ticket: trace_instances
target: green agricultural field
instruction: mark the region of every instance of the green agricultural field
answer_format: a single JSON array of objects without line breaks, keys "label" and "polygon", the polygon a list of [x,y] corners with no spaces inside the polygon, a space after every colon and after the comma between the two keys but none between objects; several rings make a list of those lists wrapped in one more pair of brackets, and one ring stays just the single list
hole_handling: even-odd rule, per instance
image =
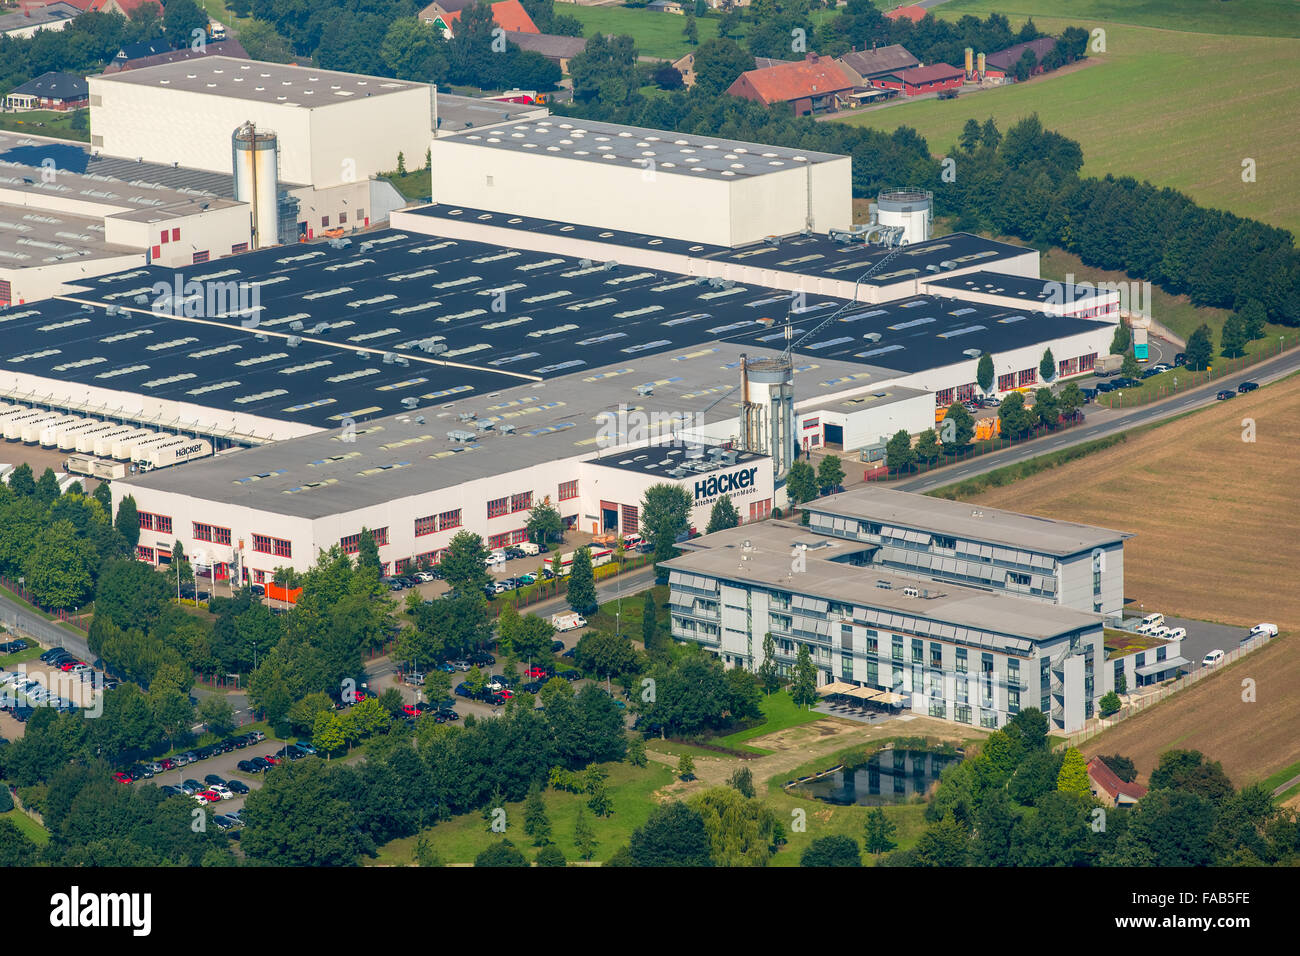
[{"label": "green agricultural field", "polygon": [[[661,13],[642,8],[629,8],[613,6],[591,7],[563,3],[556,11],[582,21],[584,36],[591,37],[597,33],[632,36],[639,54],[671,60],[684,55],[693,48],[686,40],[683,32],[686,20],[684,16]],[[698,38],[702,42],[717,36],[718,20],[711,18],[697,18]]]},{"label": "green agricultural field", "polygon": [[[966,120],[993,117],[1003,131],[1030,113],[1037,113],[1044,124],[1081,142],[1087,175],[1128,175],[1181,190],[1204,205],[1225,209],[1300,233],[1300,192],[1294,190],[1288,166],[1300,151],[1300,86],[1294,82],[1296,62],[1300,62],[1300,39],[1241,36],[1223,37],[1084,20],[1034,18],[1040,28],[1055,33],[1072,24],[1106,29],[1106,53],[1090,55],[1088,62],[1017,85],[963,94],[954,101],[925,100],[867,111],[842,119],[889,131],[906,124],[925,137],[934,155],[949,155]],[[1243,160],[1255,162],[1255,182],[1243,182]],[[956,3],[939,8],[951,16]]]},{"label": "green agricultural field", "polygon": [[985,17],[992,12],[1000,12],[1014,19],[1067,16],[1183,31],[1215,34],[1300,37],[1300,13],[1294,0],[1111,0],[951,0],[935,10],[937,16],[950,20],[969,14]]}]

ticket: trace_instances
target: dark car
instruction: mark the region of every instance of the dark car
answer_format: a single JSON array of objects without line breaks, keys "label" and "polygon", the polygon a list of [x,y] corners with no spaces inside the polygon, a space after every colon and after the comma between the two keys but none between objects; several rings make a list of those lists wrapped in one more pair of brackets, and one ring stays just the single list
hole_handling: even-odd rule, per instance
[{"label": "dark car", "polygon": [[489,653],[485,652],[478,652],[471,655],[468,659],[472,665],[483,666],[490,666],[496,663],[495,657]]},{"label": "dark car", "polygon": [[190,778],[183,781],[181,785],[181,789],[188,794],[196,793],[207,788],[196,780]]},{"label": "dark car", "polygon": [[272,761],[266,757],[262,756],[251,758],[251,762],[258,772],[264,771],[275,765]]},{"label": "dark car", "polygon": [[552,653],[562,653],[565,647],[563,642],[559,640],[554,640],[551,645],[551,649]]},{"label": "dark car", "polygon": [[1108,393],[1117,389],[1115,382],[1106,381],[1099,381],[1095,387],[1095,392],[1101,394]]},{"label": "dark car", "polygon": [[242,760],[236,765],[236,769],[241,772],[248,773],[258,773],[262,768],[250,760]]},{"label": "dark car", "polygon": [[1186,365],[1187,357],[1185,352],[1180,352],[1175,355],[1174,360],[1174,366],[1182,366]]},{"label": "dark car", "polygon": [[435,722],[440,723],[459,720],[460,716],[454,709],[441,709],[435,712],[434,717]]},{"label": "dark car", "polygon": [[238,795],[241,795],[249,793],[250,788],[240,780],[232,779],[225,783],[229,790]]},{"label": "dark car", "polygon": [[1162,373],[1160,369],[1152,367],[1143,370],[1140,377],[1143,381],[1154,376]]},{"label": "dark car", "polygon": [[1221,401],[1235,398],[1237,393],[1231,390],[1221,390],[1216,394],[1216,399]]},{"label": "dark car", "polygon": [[1256,382],[1246,381],[1238,384],[1237,391],[1240,393],[1244,393],[1256,390],[1260,386]]},{"label": "dark car", "polygon": [[560,656],[563,658],[572,659],[576,656],[576,648],[570,648],[562,653]]},{"label": "dark car", "polygon": [[1139,381],[1131,378],[1121,377],[1113,380],[1113,385],[1117,388],[1130,388],[1137,387],[1140,383]]},{"label": "dark car", "polygon": [[184,795],[184,791],[177,787],[170,785],[163,785],[160,789],[166,796],[180,796]]},{"label": "dark car", "polygon": [[468,698],[473,696],[468,686],[465,682],[460,682],[454,689],[454,695]]},{"label": "dark car", "polygon": [[569,682],[574,682],[582,678],[581,672],[575,669],[569,669],[571,670],[558,671],[556,675]]},{"label": "dark car", "polygon": [[205,776],[204,780],[209,786],[214,785],[224,785],[227,783],[223,778],[216,774],[210,774]]},{"label": "dark car", "polygon": [[537,681],[532,681],[522,685],[521,690],[528,693],[537,694],[541,691],[543,684]]},{"label": "dark car", "polygon": [[247,747],[250,742],[247,737],[243,736],[231,738],[226,742],[231,749],[243,749]]}]

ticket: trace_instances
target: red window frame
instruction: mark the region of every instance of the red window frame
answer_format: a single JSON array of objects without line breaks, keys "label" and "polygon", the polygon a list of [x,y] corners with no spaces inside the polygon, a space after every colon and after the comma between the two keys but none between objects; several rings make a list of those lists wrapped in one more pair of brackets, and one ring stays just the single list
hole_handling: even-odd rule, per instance
[{"label": "red window frame", "polygon": [[213,530],[211,525],[194,522],[192,536],[194,540],[210,542],[213,540]]},{"label": "red window frame", "polygon": [[269,536],[256,533],[252,533],[252,548],[256,553],[273,554],[272,545],[273,539]]},{"label": "red window frame", "polygon": [[1018,380],[1019,387],[1023,387],[1036,384],[1037,382],[1037,368],[1032,368],[1019,371]]},{"label": "red window frame", "polygon": [[1097,353],[1090,353],[1079,358],[1079,368],[1080,372],[1089,371],[1095,369],[1097,357]]},{"label": "red window frame", "polygon": [[163,515],[154,515],[155,531],[165,534],[171,534],[173,526],[171,517]]},{"label": "red window frame", "polygon": [[437,516],[431,515],[414,519],[414,535],[417,537],[428,535],[436,532],[437,528]]},{"label": "red window frame", "polygon": [[279,557],[292,558],[292,553],[291,542],[283,539],[272,539],[273,543],[274,554]]},{"label": "red window frame", "polygon": [[1009,373],[998,376],[997,385],[998,391],[1010,391],[1015,387],[1015,373]]},{"label": "red window frame", "polygon": [[340,549],[346,554],[350,555],[359,553],[360,532],[354,534],[345,536],[340,539]]},{"label": "red window frame", "polygon": [[137,559],[146,560],[150,563],[155,563],[154,548],[142,545],[137,545]]},{"label": "red window frame", "polygon": [[180,241],[180,229],[181,228],[177,227],[172,229],[171,237],[173,241]]},{"label": "red window frame", "polygon": [[227,546],[232,545],[232,540],[231,529],[217,526],[213,526],[214,543]]},{"label": "red window frame", "polygon": [[510,509],[511,513],[517,513],[521,511],[526,511],[532,509],[532,491],[512,495],[510,501]]},{"label": "red window frame", "polygon": [[154,530],[154,514],[145,512],[138,512],[138,525],[141,530]]},{"label": "red window frame", "polygon": [[510,500],[508,496],[486,502],[487,504],[487,517],[490,519],[508,514]]},{"label": "red window frame", "polygon": [[564,482],[558,486],[558,500],[562,501],[571,499],[579,496],[578,479]]},{"label": "red window frame", "polygon": [[461,517],[461,509],[454,509],[456,510],[441,513],[438,517],[438,530],[445,530],[460,527],[462,522]]},{"label": "red window frame", "polygon": [[502,548],[509,544],[510,532],[504,532],[497,534],[491,535],[488,540],[488,548],[494,550]]}]

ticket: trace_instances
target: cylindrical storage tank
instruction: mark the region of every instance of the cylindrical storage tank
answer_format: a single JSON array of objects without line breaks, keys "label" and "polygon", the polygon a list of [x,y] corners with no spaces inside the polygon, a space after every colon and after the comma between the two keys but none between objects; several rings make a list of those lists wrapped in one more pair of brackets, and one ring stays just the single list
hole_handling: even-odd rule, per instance
[{"label": "cylindrical storage tank", "polygon": [[968,79],[972,77],[974,65],[973,58],[973,49],[968,46],[965,50],[964,64],[965,74]]},{"label": "cylindrical storage tank", "polygon": [[902,227],[903,234],[899,244],[907,244],[926,241],[931,237],[932,195],[930,191],[917,188],[884,189],[878,194],[877,205],[880,225]]},{"label": "cylindrical storage tank", "polygon": [[986,60],[985,53],[982,52],[978,54],[977,61],[977,73],[980,79],[983,79],[986,73]]},{"label": "cylindrical storage tank", "polygon": [[794,390],[792,364],[788,357],[783,356],[779,358],[750,360],[746,365],[750,406],[758,418],[754,425],[760,447],[748,449],[771,455],[774,477],[779,479],[785,476],[794,460],[795,451]]},{"label": "cylindrical storage tank", "polygon": [[278,191],[278,141],[275,133],[257,130],[252,122],[247,122],[234,131],[232,138],[232,159],[236,200],[249,203],[252,220],[252,249],[279,244],[277,195]]}]

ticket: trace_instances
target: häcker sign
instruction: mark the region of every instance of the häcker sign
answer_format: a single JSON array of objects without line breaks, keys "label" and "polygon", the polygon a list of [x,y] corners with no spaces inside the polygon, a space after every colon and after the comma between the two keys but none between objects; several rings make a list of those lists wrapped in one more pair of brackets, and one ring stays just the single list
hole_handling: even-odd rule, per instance
[{"label": "h\u00e4cker sign", "polygon": [[727,474],[713,475],[696,481],[694,487],[694,501],[697,506],[719,496],[742,493],[747,489],[752,490],[755,485],[755,479],[758,467],[750,467],[745,469]]}]

